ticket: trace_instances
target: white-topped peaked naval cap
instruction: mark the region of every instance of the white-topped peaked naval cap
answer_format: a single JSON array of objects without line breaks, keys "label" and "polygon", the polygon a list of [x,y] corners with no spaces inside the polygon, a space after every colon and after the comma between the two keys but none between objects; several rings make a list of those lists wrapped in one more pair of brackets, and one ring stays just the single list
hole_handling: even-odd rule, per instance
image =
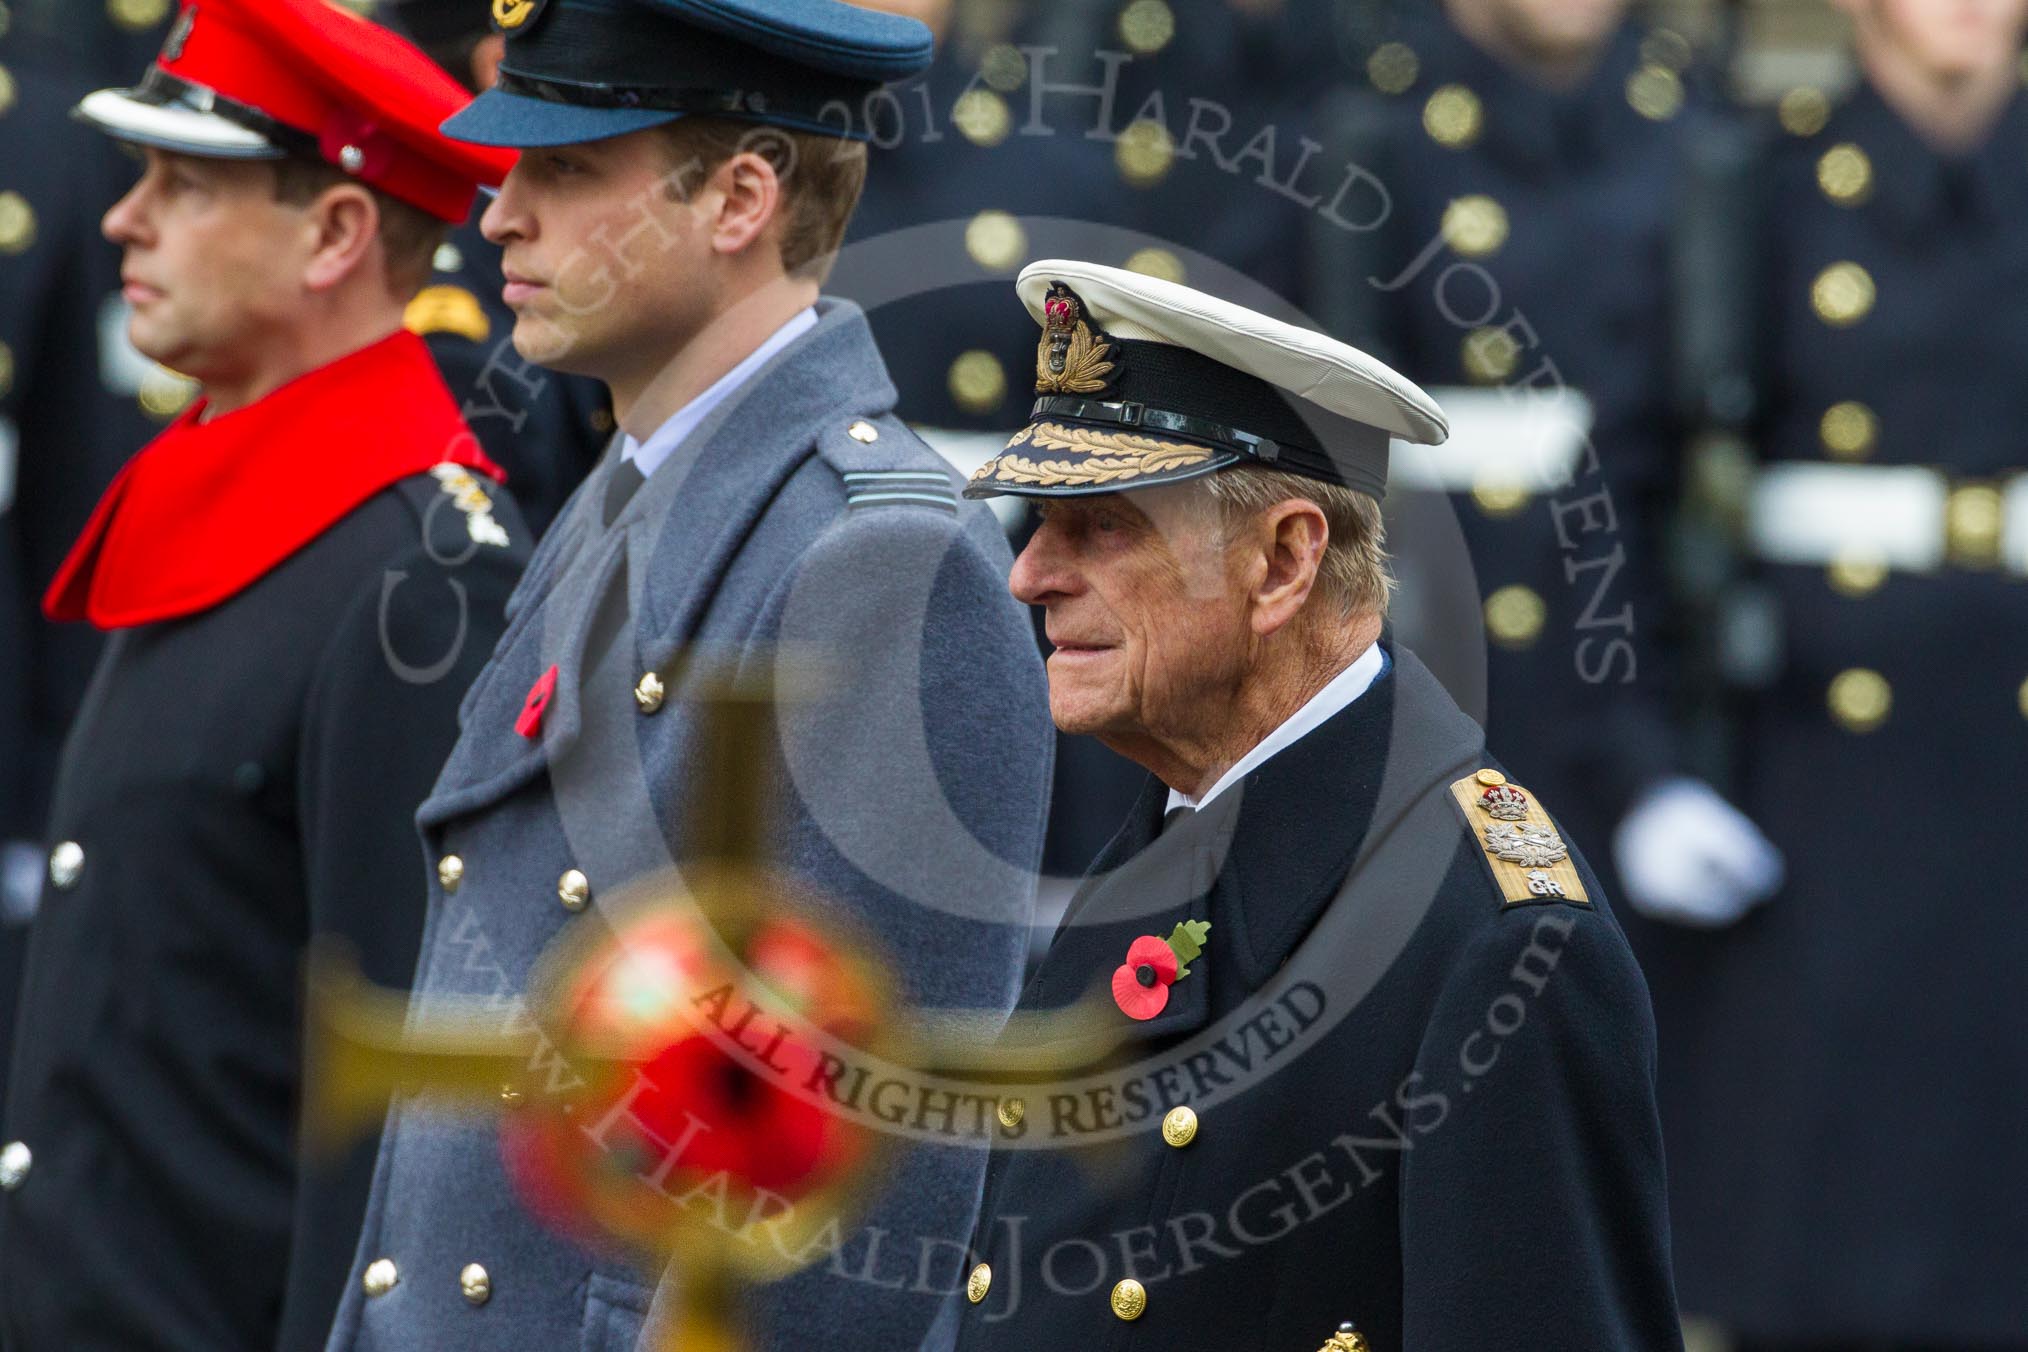
[{"label": "white-topped peaked naval cap", "polygon": [[1105,266],[1072,260],[1042,260],[1023,269],[1015,285],[1022,301],[1043,328],[1036,366],[1036,402],[1028,425],[974,475],[966,495],[1072,496],[1187,480],[1248,462],[1341,484],[1379,497],[1384,490],[1389,437],[1425,444],[1441,443],[1449,433],[1443,412],[1429,395],[1381,361],[1343,342],[1175,283]]}]

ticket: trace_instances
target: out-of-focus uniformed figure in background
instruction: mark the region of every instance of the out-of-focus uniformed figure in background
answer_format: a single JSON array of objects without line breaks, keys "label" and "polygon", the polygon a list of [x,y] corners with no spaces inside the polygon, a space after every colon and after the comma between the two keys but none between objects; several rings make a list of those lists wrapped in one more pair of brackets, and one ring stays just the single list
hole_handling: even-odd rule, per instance
[{"label": "out-of-focus uniformed figure in background", "polygon": [[965,1352],[1094,1346],[1312,1348],[1336,1335],[1342,1348],[1677,1348],[1654,1075],[1656,1046],[1642,977],[1593,875],[1541,801],[1486,758],[1482,734],[1410,651],[1381,639],[1388,594],[1379,510],[1390,441],[1441,443],[1446,421],[1425,392],[1357,349],[1190,289],[1091,263],[1043,260],[1023,269],[1017,290],[1042,329],[1032,423],[966,489],[1040,499],[1044,518],[1013,567],[1012,590],[1047,613],[1051,713],[1064,731],[1099,737],[1150,770],[1134,809],[1083,885],[1021,999],[1022,1011],[1055,1010],[1110,986],[1114,1028],[1050,1048],[1065,1072],[1004,1104],[958,1327]]},{"label": "out-of-focus uniformed figure in background", "polygon": [[[483,199],[472,218],[455,229],[437,253],[431,278],[408,307],[406,326],[425,337],[468,422],[488,455],[505,470],[517,505],[538,540],[612,438],[614,424],[605,391],[596,381],[548,371],[518,356],[512,344],[513,315],[503,301],[498,247],[484,240],[477,222]],[[472,93],[491,86],[503,43],[490,22],[490,5],[472,0],[380,0],[372,16],[403,32]]]},{"label": "out-of-focus uniformed figure in background", "polygon": [[117,251],[98,234],[97,219],[125,187],[130,169],[115,147],[68,117],[79,94],[138,68],[159,45],[167,4],[67,5],[54,0],[15,0],[0,31],[0,134],[7,148],[0,160],[0,1071],[4,1069],[26,930],[44,885],[43,825],[61,743],[98,656],[100,635],[82,626],[57,626],[42,619],[38,604],[64,553],[121,463],[188,400],[187,384],[136,354],[125,340]]},{"label": "out-of-focus uniformed figure in background", "polygon": [[509,160],[444,141],[434,123],[462,101],[457,87],[396,36],[316,0],[208,0],[182,11],[141,85],[90,94],[78,115],[145,156],[139,182],[105,214],[104,233],[119,246],[134,346],[200,380],[206,396],[122,468],[63,563],[44,603],[50,617],[111,632],[52,795],[45,899],[32,928],[0,1163],[0,1343],[11,1349],[311,1347],[328,1324],[364,1200],[367,1169],[299,1175],[294,1155],[300,957],[312,934],[342,935],[380,979],[400,985],[411,972],[423,905],[408,824],[454,731],[458,697],[494,641],[529,543],[420,340],[401,330],[402,311],[443,231]]},{"label": "out-of-focus uniformed figure in background", "polygon": [[[863,929],[891,961],[898,1000],[1004,1013],[1018,988],[1046,807],[1051,745],[1039,662],[1025,617],[1004,590],[1010,554],[991,512],[959,501],[954,475],[894,414],[894,389],[859,306],[819,294],[865,176],[860,112],[884,82],[927,66],[932,36],[921,22],[823,0],[549,0],[496,7],[507,40],[497,83],[446,124],[448,134],[523,150],[482,224],[502,247],[517,348],[533,360],[605,380],[623,434],[543,542],[514,601],[515,627],[467,696],[461,737],[417,819],[434,873],[414,1014],[484,999],[539,1060],[555,1050],[521,1011],[536,959],[554,943],[604,927],[631,885],[697,859],[699,810],[726,790],[696,777],[712,678],[729,664],[770,690],[807,690],[806,660],[823,687],[779,708],[775,743],[753,768],[779,808],[763,861],[800,879],[826,913]],[[496,1127],[404,1102],[389,1119],[353,1276],[329,1343],[333,1350],[635,1347],[657,1302],[657,1276],[549,1230],[517,1199]],[[838,1254],[740,1300],[746,1335],[756,1347],[915,1348],[959,1275],[953,1245],[974,1219],[984,1159],[976,1149],[911,1144],[894,1152],[861,1224],[840,1234]],[[646,1201],[684,1143],[640,1135],[618,1120],[596,1147],[641,1150]],[[576,1079],[566,1064],[533,1093],[567,1095]]]},{"label": "out-of-focus uniformed figure in background", "polygon": [[[1455,437],[1442,451],[1401,457],[1395,482],[1407,504],[1418,489],[1450,495],[1483,604],[1485,717],[1489,743],[1554,797],[1574,833],[1602,853],[1617,838],[1639,842],[1616,871],[1628,902],[1662,911],[1731,916],[1760,898],[1779,880],[1780,860],[1747,819],[1696,776],[1671,722],[1680,669],[1666,555],[1686,443],[1701,421],[1745,416],[1744,370],[1682,370],[1697,358],[1689,331],[1721,283],[1697,252],[1746,157],[1711,163],[1740,137],[1697,95],[1690,43],[1677,31],[1627,24],[1622,0],[1547,5],[1534,0],[1450,0],[1373,31],[1360,89],[1334,109],[1330,146],[1375,173],[1389,199],[1370,230],[1313,221],[1309,301],[1322,321],[1444,384]],[[1414,575],[1401,623],[1414,632],[1421,600]],[[1460,673],[1469,692],[1481,672]]]},{"label": "out-of-focus uniformed figure in background", "polygon": [[1833,101],[1811,87],[1787,96],[1763,175],[1761,317],[1767,348],[1756,482],[1740,513],[1752,594],[1736,606],[1727,649],[1737,682],[1738,799],[1788,859],[1787,884],[1727,930],[1637,933],[1656,993],[1684,1308],[1720,1318],[1754,1346],[2028,1347],[2028,1031],[2021,995],[2028,945],[2011,800],[2028,757],[2028,516],[2021,428],[2028,419],[2028,123],[2018,59],[2027,8],[2016,0],[1974,5],[1852,0],[1858,85]]}]

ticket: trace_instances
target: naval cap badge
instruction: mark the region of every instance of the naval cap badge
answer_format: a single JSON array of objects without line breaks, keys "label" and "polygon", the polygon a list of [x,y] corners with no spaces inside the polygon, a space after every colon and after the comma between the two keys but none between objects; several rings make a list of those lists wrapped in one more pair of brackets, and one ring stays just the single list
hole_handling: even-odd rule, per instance
[{"label": "naval cap badge", "polygon": [[1084,301],[1063,282],[1052,282],[1044,303],[1043,334],[1038,348],[1035,390],[1036,394],[1099,393],[1119,377],[1119,352],[1112,339],[1090,321]]}]

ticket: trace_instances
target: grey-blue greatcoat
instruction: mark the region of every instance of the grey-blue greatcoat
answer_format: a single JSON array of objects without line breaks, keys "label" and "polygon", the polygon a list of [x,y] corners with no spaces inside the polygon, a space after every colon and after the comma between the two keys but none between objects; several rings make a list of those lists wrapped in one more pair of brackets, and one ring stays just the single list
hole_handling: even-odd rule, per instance
[{"label": "grey-blue greatcoat", "polygon": [[[896,960],[904,996],[925,1005],[1010,1008],[1016,992],[1045,815],[1051,741],[1043,675],[1026,619],[1004,589],[1010,555],[989,513],[956,500],[950,471],[890,413],[895,392],[859,309],[827,299],[819,320],[707,420],[606,526],[602,514],[613,457],[598,466],[544,542],[510,605],[509,631],[462,706],[462,736],[418,818],[433,881],[413,1016],[453,999],[489,998],[514,1021],[531,963],[566,928],[594,923],[614,886],[681,857],[685,798],[714,788],[685,779],[699,729],[672,659],[695,644],[765,674],[776,643],[823,647],[830,695],[786,708],[774,763],[785,807],[776,856],[867,923]],[[542,1229],[519,1204],[504,1174],[493,1125],[402,1106],[389,1120],[352,1280],[329,1343],[332,1352],[635,1348],[654,1296],[653,1284],[620,1261],[593,1255]],[[975,1219],[985,1154],[954,1146],[915,1149],[838,1257],[764,1291],[747,1308],[755,1347],[914,1349],[958,1274],[958,1255]],[[528,690],[553,663],[559,675],[537,742],[514,732]],[[558,902],[558,877],[573,867],[588,875],[593,904],[575,916]],[[670,684],[666,706],[644,717],[632,694],[639,675],[653,668]],[[361,1294],[365,1265],[383,1257],[397,1264],[398,1284],[378,1297]],[[476,1261],[489,1271],[491,1298],[475,1306],[460,1293],[460,1269]],[[434,866],[447,853],[463,859],[463,881],[447,894]]]}]

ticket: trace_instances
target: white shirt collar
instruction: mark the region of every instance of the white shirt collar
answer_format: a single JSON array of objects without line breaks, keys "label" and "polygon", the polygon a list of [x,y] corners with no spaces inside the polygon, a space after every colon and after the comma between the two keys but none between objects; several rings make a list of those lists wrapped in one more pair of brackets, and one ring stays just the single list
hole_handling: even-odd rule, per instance
[{"label": "white shirt collar", "polygon": [[773,356],[818,323],[818,316],[813,306],[794,315],[745,358],[661,425],[644,443],[629,435],[622,438],[621,459],[633,461],[644,477],[652,475],[699,425]]},{"label": "white shirt collar", "polygon": [[1376,642],[1228,769],[1201,798],[1193,798],[1172,788],[1167,797],[1164,815],[1180,806],[1198,810],[1277,754],[1329,720],[1364,694],[1384,669],[1384,659],[1380,645]]}]

